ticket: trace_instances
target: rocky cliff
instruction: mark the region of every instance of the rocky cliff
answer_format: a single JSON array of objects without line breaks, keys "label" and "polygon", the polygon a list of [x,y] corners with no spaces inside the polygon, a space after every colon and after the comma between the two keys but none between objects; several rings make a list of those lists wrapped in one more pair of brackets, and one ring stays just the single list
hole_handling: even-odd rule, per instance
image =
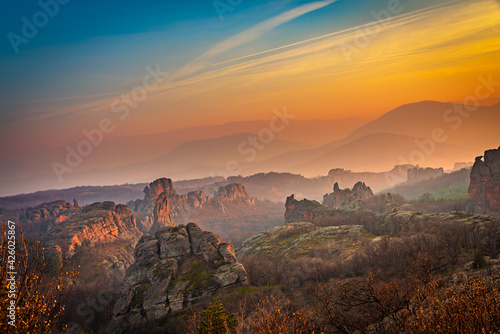
[{"label": "rocky cliff", "polygon": [[354,186],[352,190],[347,188],[345,189],[340,189],[338,183],[335,183],[333,189],[333,193],[328,194],[324,195],[323,201],[323,205],[324,205],[332,209],[351,210],[358,210],[360,207],[360,202],[367,199],[374,197],[372,190],[363,182],[357,182]]},{"label": "rocky cliff", "polygon": [[19,218],[23,226],[23,230],[27,239],[39,239],[40,234],[44,234],[56,224],[63,222],[76,213],[80,211],[79,206],[75,206],[64,200],[51,201],[53,202],[43,203],[34,207],[25,209],[20,215]]},{"label": "rocky cliff", "polygon": [[34,222],[47,219],[53,219],[74,208],[74,206],[68,202],[63,200],[60,200],[51,202],[47,203],[44,203],[32,208],[27,208],[21,216],[20,218],[22,222]]},{"label": "rocky cliff", "polygon": [[[42,242],[45,248],[66,260],[70,260],[81,247],[86,247],[91,252],[107,246],[114,243],[121,242],[134,245],[142,234],[137,228],[135,219],[129,209],[124,205],[117,205],[113,202],[99,202],[80,208],[69,217],[63,219],[61,214],[53,221],[53,225],[43,237]],[[123,266],[130,264],[130,256],[122,254]]]},{"label": "rocky cliff", "polygon": [[[82,207],[78,207],[62,201],[43,204],[33,210],[28,210],[33,218],[38,216],[37,210],[47,217],[47,212],[51,213],[47,221],[47,229],[41,241],[44,250],[46,262],[45,271],[49,273],[58,272],[60,263],[66,268],[73,267],[79,271],[78,279],[66,304],[66,322],[72,326],[71,333],[94,332],[89,326],[105,328],[111,318],[111,309],[118,296],[117,289],[125,274],[126,270],[134,261],[134,252],[135,246],[142,234],[136,227],[136,220],[127,206],[110,202],[99,202]],[[83,314],[92,315],[92,318],[82,316]],[[31,222],[24,225],[29,228]],[[103,331],[95,329],[95,333]]]},{"label": "rocky cliff", "polygon": [[191,191],[184,195],[179,195],[173,187],[171,179],[161,178],[150,183],[144,190],[144,198],[128,202],[127,205],[132,211],[139,212],[150,212],[154,210],[156,205],[156,201],[163,193],[168,199],[170,211],[174,215],[179,212],[188,210],[191,208],[199,208],[211,201],[210,196],[206,196],[202,191]]},{"label": "rocky cliff", "polygon": [[127,205],[132,211],[140,212],[144,212],[151,211],[155,208],[156,200],[162,193],[165,193],[170,199],[174,199],[178,196],[173,186],[171,179],[164,178],[160,178],[152,182],[147,186],[143,189],[144,197],[142,200],[138,199],[138,200],[128,202]]},{"label": "rocky cliff", "polygon": [[211,203],[217,210],[223,213],[227,213],[228,211],[226,207],[228,203],[238,204],[254,205],[257,198],[249,196],[245,189],[243,185],[236,183],[232,183],[225,186],[221,186],[216,193]]},{"label": "rocky cliff", "polygon": [[162,227],[152,235],[144,235],[137,244],[134,255],[135,263],[128,268],[122,286],[122,296],[116,303],[113,310],[114,317],[111,325],[112,333],[130,333],[135,329],[143,327],[146,323],[165,322],[170,314],[184,310],[201,299],[212,294],[218,289],[239,284],[247,285],[247,274],[242,264],[237,261],[233,246],[230,242],[221,242],[220,238],[214,233],[201,230],[195,223],[190,223],[186,226],[180,225],[176,227]]},{"label": "rocky cliff", "polygon": [[196,191],[191,191],[186,194],[188,195],[181,195],[177,200],[177,206],[181,205],[183,209],[194,208],[201,208],[205,203],[209,203],[211,200],[210,196],[207,196],[200,190]]},{"label": "rocky cliff", "polygon": [[171,218],[170,213],[169,202],[166,192],[162,192],[155,201],[155,206],[153,212],[153,224],[149,232],[152,233],[156,232],[159,228],[167,226],[172,226],[174,225]]},{"label": "rocky cliff", "polygon": [[[170,179],[163,178],[154,181],[144,189],[145,195],[143,199],[128,202],[127,204],[132,211],[146,213],[154,217],[143,217],[139,225],[144,232],[148,232],[148,227],[155,223],[155,214],[160,214],[157,209],[163,210],[166,216],[165,208],[156,208],[160,204],[156,202],[160,196],[166,196],[160,200],[160,203],[168,201],[169,214],[174,218],[183,213],[189,212],[193,209],[200,209],[206,205],[210,205],[214,207],[219,211],[223,213],[227,212],[225,205],[228,203],[239,204],[243,203],[251,205],[255,204],[256,198],[249,196],[243,185],[234,183],[219,187],[213,199],[205,195],[202,190],[192,191],[180,196],[173,187]],[[165,216],[165,222],[169,219]]]},{"label": "rocky cliff", "polygon": [[500,212],[500,146],[499,148],[486,151],[483,160],[483,156],[477,157],[471,171],[470,176],[469,197],[468,210],[478,213],[495,212]]}]

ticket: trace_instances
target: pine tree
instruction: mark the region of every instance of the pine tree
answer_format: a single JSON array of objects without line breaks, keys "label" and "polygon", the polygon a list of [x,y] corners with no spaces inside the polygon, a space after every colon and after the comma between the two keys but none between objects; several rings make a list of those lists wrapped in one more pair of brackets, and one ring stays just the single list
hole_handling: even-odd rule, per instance
[{"label": "pine tree", "polygon": [[198,333],[203,334],[235,334],[235,327],[238,322],[234,314],[231,314],[226,311],[221,302],[218,296],[214,304],[210,304],[208,308],[200,313],[203,320],[202,320],[198,328]]}]

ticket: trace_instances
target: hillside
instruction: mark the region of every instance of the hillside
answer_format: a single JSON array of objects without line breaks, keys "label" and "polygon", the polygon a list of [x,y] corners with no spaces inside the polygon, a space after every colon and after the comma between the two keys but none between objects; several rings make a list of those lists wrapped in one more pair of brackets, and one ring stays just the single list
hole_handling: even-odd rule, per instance
[{"label": "hillside", "polygon": [[[347,139],[351,140],[378,133],[390,133],[419,138],[429,138],[436,127],[443,129],[447,136],[446,143],[477,149],[489,147],[496,147],[500,139],[500,135],[495,129],[495,124],[500,123],[500,103],[490,106],[482,106],[471,112],[470,108],[463,105],[430,101],[424,101],[415,103],[403,105],[388,112],[379,118],[362,126],[348,135]],[[459,111],[463,112],[467,117],[461,115]]]},{"label": "hillside", "polygon": [[[268,143],[267,137],[264,144],[257,137],[249,133],[240,133],[235,135],[189,142],[182,144],[163,156],[153,160],[122,167],[116,169],[116,173],[125,174],[140,171],[142,175],[147,175],[154,176],[160,173],[167,173],[180,172],[191,169],[196,166],[198,175],[217,175],[220,171],[227,173],[232,172],[224,170],[229,161],[236,161],[243,169],[248,161],[260,161],[290,151],[303,149],[312,147],[311,145],[302,143],[278,140],[273,140]],[[249,138],[255,138],[257,144],[251,144]]]},{"label": "hillside", "polygon": [[[451,168],[455,162],[469,159],[476,154],[475,150],[446,143],[437,144],[431,155],[426,154],[416,145],[415,141],[421,139],[403,135],[399,135],[388,133],[375,133],[356,139],[349,143],[334,149],[313,159],[301,163],[293,167],[293,170],[297,170],[308,171],[309,174],[315,175],[325,173],[327,168],[341,168],[350,169],[358,171],[382,171],[389,170],[395,165],[408,163],[413,164],[419,164],[438,167],[443,166]],[[414,152],[418,152],[419,155],[414,158]]]},{"label": "hillside", "polygon": [[241,247],[237,249],[236,255],[241,259],[251,255],[264,259],[282,258],[282,260],[289,260],[303,258],[317,258],[319,253],[326,258],[348,258],[355,249],[359,248],[362,243],[373,238],[369,233],[360,226],[340,226],[318,227],[308,222],[299,222],[278,226],[255,235],[244,241]]},{"label": "hillside", "polygon": [[[154,134],[129,136],[106,139],[97,147],[93,150],[91,159],[83,159],[82,163],[75,168],[74,172],[79,174],[74,180],[80,179],[80,183],[73,182],[73,175],[69,175],[59,187],[67,187],[85,184],[94,185],[103,184],[107,179],[114,183],[127,182],[118,180],[113,173],[109,173],[105,171],[144,161],[149,161],[164,156],[177,147],[185,143],[214,139],[231,136],[241,133],[249,133],[256,135],[263,129],[268,128],[270,120],[256,120],[252,121],[229,122],[225,124],[182,128]],[[48,189],[55,188],[53,169],[51,165],[53,161],[65,162],[67,151],[65,146],[40,148],[34,151],[10,154],[4,157],[6,162],[0,164],[0,182],[2,190],[0,195],[34,191],[36,189]],[[338,140],[370,120],[367,119],[352,117],[346,119],[324,120],[294,120],[282,131],[274,133],[276,140],[288,142],[303,142],[311,146],[320,145],[327,141]],[[98,183],[94,182],[102,177],[90,177],[97,174],[102,175],[103,182]],[[156,177],[161,175],[148,175],[147,179]],[[238,155],[237,151],[230,148],[233,154]],[[26,187],[20,187],[22,182]],[[17,188],[22,190],[7,190]],[[8,182],[15,179],[17,182]],[[69,145],[74,147],[76,143]]]},{"label": "hillside", "polygon": [[[458,105],[427,101],[401,106],[368,123],[358,119],[322,121],[293,121],[282,131],[276,132],[272,141],[255,145],[248,138],[268,126],[260,121],[228,124],[214,127],[181,129],[163,134],[140,137],[137,143],[129,143],[124,147],[115,146],[112,152],[104,149],[105,143],[93,152],[92,159],[86,159],[70,173],[64,173],[62,182],[54,183],[57,178],[50,166],[53,161],[64,161],[65,150],[59,150],[56,155],[42,148],[43,158],[37,158],[39,152],[33,152],[29,166],[42,166],[42,170],[30,171],[25,162],[18,161],[2,167],[5,176],[0,182],[3,193],[22,192],[29,192],[35,189],[66,188],[82,185],[105,185],[125,183],[141,183],[167,174],[174,179],[204,178],[208,175],[230,176],[241,175],[246,176],[263,172],[290,172],[312,177],[324,174],[335,167],[359,171],[380,171],[389,170],[396,165],[409,163],[451,169],[456,161],[468,161],[488,147],[496,147],[500,139],[494,126],[500,121],[500,104],[479,108],[467,118],[460,118],[452,112],[466,107]],[[442,130],[441,137],[446,141],[430,143],[434,129]],[[139,141],[146,148],[142,152],[138,147]],[[119,143],[120,139],[112,139],[113,142]],[[312,131],[314,125],[318,131]],[[97,165],[92,161],[101,161]],[[149,141],[145,146],[143,140]]]},{"label": "hillside", "polygon": [[[496,122],[500,122],[500,104],[484,107],[480,107],[467,118],[459,117],[455,110],[465,110],[465,106],[431,101],[425,101],[401,106],[362,126],[342,139],[336,140],[317,148],[287,153],[254,165],[253,169],[296,172],[309,176],[323,174],[328,170],[334,168],[352,169],[358,171],[367,171],[386,170],[395,165],[405,163],[416,150],[424,153],[424,160],[412,162],[423,166],[444,167],[451,169],[456,161],[469,161],[475,156],[482,152],[485,148],[498,146],[500,136],[495,129]],[[415,139],[421,142],[430,140],[435,129],[442,129],[446,140],[442,143],[435,143],[435,150],[431,150],[431,154],[427,154],[425,150],[415,144]]]},{"label": "hillside", "polygon": [[464,199],[468,198],[467,190],[469,186],[470,178],[470,168],[465,168],[451,173],[450,172],[432,179],[418,182],[406,182],[385,190],[384,191],[403,195],[406,199],[415,199],[426,193],[430,193],[434,198],[451,199]]}]

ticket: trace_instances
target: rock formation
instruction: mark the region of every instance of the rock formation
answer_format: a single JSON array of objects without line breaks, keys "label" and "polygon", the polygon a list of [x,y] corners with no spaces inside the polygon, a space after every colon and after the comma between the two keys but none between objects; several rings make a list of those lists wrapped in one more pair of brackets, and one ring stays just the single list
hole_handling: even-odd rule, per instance
[{"label": "rock formation", "polygon": [[160,195],[160,194],[165,193],[169,199],[173,199],[177,197],[177,194],[173,186],[171,179],[164,178],[160,178],[150,183],[149,186],[146,186],[143,191],[145,195],[143,200],[130,201],[126,204],[132,211],[141,212],[151,211],[155,208],[156,200]]},{"label": "rock formation", "polygon": [[63,200],[59,200],[41,204],[32,208],[25,209],[18,217],[23,225],[24,237],[30,240],[39,239],[41,234],[43,235],[47,233],[52,227],[65,221],[80,210],[79,208]]},{"label": "rock formation", "polygon": [[174,225],[170,216],[169,201],[166,192],[162,192],[155,201],[155,205],[153,213],[153,224],[149,233],[154,233],[160,228],[166,226],[172,226]]},{"label": "rock formation", "polygon": [[249,196],[245,189],[245,187],[241,184],[236,183],[232,183],[225,186],[219,188],[215,195],[215,199],[216,199],[223,203],[226,202],[240,203],[255,204],[255,197]]},{"label": "rock formation", "polygon": [[48,203],[44,203],[32,208],[27,208],[20,218],[22,222],[29,222],[31,223],[43,220],[54,219],[62,215],[66,212],[69,214],[69,211],[75,211],[70,209],[77,207],[72,205],[66,201],[62,200],[50,202]]},{"label": "rock formation", "polygon": [[435,178],[443,175],[445,173],[444,172],[443,168],[423,168],[416,166],[418,167],[408,169],[407,174],[408,182],[418,182],[427,180]]},{"label": "rock formation", "polygon": [[317,256],[318,250],[327,251],[330,259],[343,253],[347,253],[354,248],[358,247],[362,240],[367,240],[370,235],[361,225],[351,225],[319,227],[309,222],[297,222],[278,226],[255,235],[243,242],[242,247],[237,250],[237,256],[241,259],[249,255],[255,255],[262,259],[279,256],[281,259],[292,260],[309,256],[313,258]]},{"label": "rock formation", "polygon": [[142,234],[137,228],[135,219],[129,209],[124,205],[117,205],[112,202],[99,202],[81,208],[70,217],[54,225],[43,237],[42,242],[45,248],[50,249],[57,245],[60,249],[64,259],[71,259],[78,247],[85,246],[92,248],[97,248],[118,241],[127,241],[135,243]]},{"label": "rock formation", "polygon": [[477,157],[471,171],[470,177],[469,196],[468,210],[477,213],[496,212],[500,212],[500,147],[497,149],[489,150],[485,152],[483,161],[483,156]]},{"label": "rock formation", "polygon": [[210,196],[207,196],[200,190],[197,191],[191,191],[186,194],[188,195],[178,195],[175,199],[175,203],[178,210],[188,211],[192,208],[200,208],[206,203],[212,202]]},{"label": "rock formation", "polygon": [[237,261],[232,244],[228,242],[221,242],[220,238],[214,233],[201,230],[195,223],[190,223],[186,226],[182,225],[175,227],[168,226],[161,228],[152,235],[144,235],[137,244],[134,255],[135,263],[128,268],[122,286],[122,296],[116,303],[113,310],[114,315],[111,327],[112,333],[130,333],[148,323],[161,322],[167,321],[168,315],[185,309],[202,298],[210,295],[218,289],[239,284],[247,285],[247,274],[242,264]]},{"label": "rock formation", "polygon": [[[249,196],[243,185],[235,183],[220,187],[215,194],[214,198],[205,195],[202,190],[192,191],[180,196],[173,187],[170,179],[163,178],[154,181],[143,190],[145,194],[144,199],[140,199],[126,203],[132,211],[144,213],[153,216],[151,220],[155,223],[156,219],[154,215],[159,214],[156,209],[157,204],[157,199],[164,194],[167,198],[170,215],[175,218],[183,213],[189,212],[193,209],[200,209],[207,205],[211,205],[219,211],[223,213],[227,213],[226,205],[229,203],[254,205],[257,198]],[[148,226],[150,221],[142,217],[140,226]],[[168,222],[168,218],[164,217],[164,221]],[[160,202],[161,203],[165,201],[164,197]]]},{"label": "rock formation", "polygon": [[191,191],[184,195],[179,195],[173,187],[171,179],[161,178],[149,184],[144,190],[144,198],[128,202],[127,205],[132,211],[139,212],[149,212],[154,211],[157,204],[157,200],[163,193],[168,199],[170,213],[174,215],[182,211],[187,211],[192,208],[200,208],[206,203],[210,203],[210,196],[206,196],[202,191]]},{"label": "rock formation", "polygon": [[286,210],[285,213],[285,223],[298,222],[311,222],[318,218],[328,216],[332,214],[332,210],[329,209],[318,202],[305,199],[298,201],[295,199],[293,193],[291,196],[287,197],[285,205]]},{"label": "rock formation", "polygon": [[324,195],[323,201],[323,205],[324,205],[332,209],[351,210],[358,210],[360,206],[360,202],[366,199],[372,198],[374,196],[372,190],[363,182],[359,182],[354,185],[352,190],[347,188],[342,190],[339,187],[338,183],[335,183],[333,189],[333,193],[328,194]]}]

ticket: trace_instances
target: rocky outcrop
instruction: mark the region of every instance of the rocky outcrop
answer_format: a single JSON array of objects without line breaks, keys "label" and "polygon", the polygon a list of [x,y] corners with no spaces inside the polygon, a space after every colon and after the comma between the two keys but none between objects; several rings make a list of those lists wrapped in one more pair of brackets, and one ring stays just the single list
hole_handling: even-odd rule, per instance
[{"label": "rocky outcrop", "polygon": [[144,199],[140,200],[131,201],[126,204],[132,211],[143,212],[152,211],[154,208],[156,203],[156,199],[164,192],[168,198],[172,199],[177,197],[177,194],[173,186],[171,179],[164,178],[160,178],[152,182],[147,186],[143,189],[144,195]]},{"label": "rocky outcrop", "polygon": [[43,237],[42,242],[45,248],[51,249],[57,245],[64,259],[70,259],[74,256],[77,249],[82,246],[87,246],[90,248],[98,248],[117,241],[125,241],[135,243],[142,234],[137,228],[135,219],[129,209],[124,205],[117,205],[113,202],[99,202],[81,208],[70,217],[61,222],[54,225]]},{"label": "rocky outcrop", "polygon": [[174,198],[176,206],[178,210],[188,211],[193,208],[200,209],[206,203],[212,202],[210,196],[207,196],[200,190],[197,191],[191,191],[184,195],[179,195],[175,198]]},{"label": "rocky outcrop", "polygon": [[323,205],[336,210],[358,210],[360,207],[360,202],[367,199],[374,197],[372,190],[363,182],[359,182],[354,185],[352,190],[347,188],[345,189],[340,189],[338,183],[335,183],[333,189],[333,193],[328,194],[324,195],[323,201]]},{"label": "rocky outcrop", "polygon": [[196,208],[200,208],[201,206],[207,202],[210,202],[210,196],[205,196],[205,194],[201,191],[192,191],[187,194],[187,204],[192,207]]},{"label": "rocky outcrop", "polygon": [[245,187],[241,184],[236,183],[232,183],[225,186],[220,187],[215,195],[215,199],[220,201],[222,203],[226,202],[241,203],[251,204],[251,205],[255,204],[256,198],[249,196],[245,189]]},{"label": "rocky outcrop", "polygon": [[[361,225],[350,225],[319,227],[309,222],[297,222],[287,224],[270,229],[253,236],[243,242],[242,247],[237,250],[237,254],[238,258],[242,259],[247,256],[254,255],[262,259],[269,257],[274,258],[278,257],[284,260],[294,260],[300,258],[317,258],[319,254],[331,260],[334,256],[346,256],[358,247],[362,243],[372,237]],[[314,263],[314,261],[304,261],[307,262]]]},{"label": "rocky outcrop", "polygon": [[[57,201],[50,202],[48,203],[44,203],[32,208],[27,208],[20,218],[21,222],[27,222],[31,223],[43,220],[48,220],[57,219],[62,220],[66,219],[69,214],[75,212],[74,207],[79,208],[71,204],[66,201],[62,200]],[[66,213],[65,218],[60,218]]]},{"label": "rocky outcrop", "polygon": [[210,204],[221,213],[227,213],[228,211],[227,207],[226,207],[229,203],[233,204],[237,204],[254,205],[257,198],[249,196],[242,184],[232,183],[227,185],[219,187],[219,188]]},{"label": "rocky outcrop", "polygon": [[135,263],[128,269],[122,285],[122,296],[116,303],[113,310],[114,315],[111,327],[112,333],[130,333],[148,323],[160,322],[164,323],[170,314],[181,311],[203,298],[212,294],[218,289],[238,284],[247,285],[247,274],[242,264],[237,261],[232,244],[228,242],[221,242],[220,238],[214,233],[201,230],[195,223],[190,223],[186,226],[182,225],[175,227],[162,227],[152,235],[144,235],[137,244],[134,255]]},{"label": "rocky outcrop", "polygon": [[477,157],[471,171],[470,177],[469,196],[468,210],[477,213],[496,212],[500,212],[500,146],[499,149],[487,150],[484,155],[484,161],[482,156]]},{"label": "rocky outcrop", "polygon": [[153,224],[149,233],[155,233],[159,228],[167,226],[172,226],[174,225],[171,218],[170,213],[169,206],[169,202],[166,192],[162,192],[155,201],[155,205],[153,213]]},{"label": "rocky outcrop", "polygon": [[408,169],[407,174],[408,182],[418,182],[427,180],[435,178],[443,175],[444,173],[444,169],[442,168],[423,168],[416,166],[418,167]]},{"label": "rocky outcrop", "polygon": [[332,210],[329,209],[318,202],[305,199],[298,201],[295,199],[293,194],[287,198],[285,205],[286,210],[285,213],[285,223],[298,222],[311,222],[319,218],[328,216],[332,214]]},{"label": "rocky outcrop", "polygon": [[157,204],[157,199],[164,194],[168,200],[170,214],[175,215],[181,212],[189,211],[192,208],[201,208],[205,203],[209,203],[211,201],[210,196],[206,196],[201,190],[195,191],[191,191],[184,195],[179,195],[173,187],[171,179],[161,178],[149,184],[144,190],[144,198],[128,202],[127,205],[132,211],[139,212],[149,212],[154,211]]},{"label": "rocky outcrop", "polygon": [[76,213],[79,212],[80,208],[69,203],[69,202],[63,200],[59,200],[41,204],[32,208],[27,208],[20,213],[19,218],[23,226],[24,237],[31,240],[40,238],[40,235],[44,235],[52,228],[56,225],[62,223],[67,220]]},{"label": "rocky outcrop", "polygon": [[[170,225],[172,220],[167,218],[165,210],[161,203],[168,201],[168,211],[170,216],[176,218],[186,213],[190,213],[192,209],[201,209],[208,205],[223,213],[227,213],[228,209],[226,207],[229,203],[234,204],[240,204],[255,205],[256,198],[249,195],[246,191],[243,185],[235,183],[220,187],[215,194],[214,198],[205,195],[202,190],[191,191],[186,194],[182,195],[177,194],[170,179],[163,179],[154,180],[144,191],[145,195],[144,198],[126,203],[133,211],[147,214],[152,217],[148,220],[143,216],[140,225],[142,229],[152,223],[156,231],[159,226]],[[165,217],[159,217],[162,215],[157,209],[164,211]],[[157,201],[160,196],[162,196],[158,203]],[[154,215],[158,215],[157,219]],[[165,190],[162,192],[158,191]]]}]

